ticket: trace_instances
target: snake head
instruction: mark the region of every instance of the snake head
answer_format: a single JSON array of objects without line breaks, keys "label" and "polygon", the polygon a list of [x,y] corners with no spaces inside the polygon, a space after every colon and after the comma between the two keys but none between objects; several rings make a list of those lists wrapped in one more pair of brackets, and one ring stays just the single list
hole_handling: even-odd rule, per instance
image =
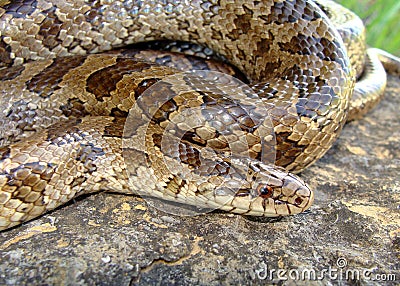
[{"label": "snake head", "polygon": [[313,202],[314,194],[304,181],[297,176],[290,173],[284,169],[277,166],[264,164],[260,162],[251,161],[248,165],[248,169],[246,179],[242,187],[236,191],[231,200],[227,201],[221,209],[240,214],[258,216],[274,217],[297,214],[302,212],[309,208]]}]

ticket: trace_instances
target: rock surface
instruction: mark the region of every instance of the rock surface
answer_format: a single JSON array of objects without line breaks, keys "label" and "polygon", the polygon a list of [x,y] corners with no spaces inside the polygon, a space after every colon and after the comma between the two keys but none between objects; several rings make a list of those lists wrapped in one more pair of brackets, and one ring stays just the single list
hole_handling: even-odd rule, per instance
[{"label": "rock surface", "polygon": [[[346,125],[340,138],[326,156],[300,175],[316,192],[316,201],[309,211],[303,214],[277,220],[242,217],[221,212],[215,212],[195,217],[180,217],[167,214],[147,206],[143,199],[133,196],[100,193],[79,200],[30,222],[0,234],[0,285],[97,285],[174,284],[178,285],[197,284],[207,285],[234,284],[240,285],[282,283],[289,285],[309,285],[309,281],[301,278],[311,276],[315,284],[381,284],[376,279],[393,279],[392,274],[400,281],[400,105],[400,80],[392,76],[385,97],[378,107],[363,119]],[[346,280],[346,273],[350,276],[360,274],[359,279]]]}]

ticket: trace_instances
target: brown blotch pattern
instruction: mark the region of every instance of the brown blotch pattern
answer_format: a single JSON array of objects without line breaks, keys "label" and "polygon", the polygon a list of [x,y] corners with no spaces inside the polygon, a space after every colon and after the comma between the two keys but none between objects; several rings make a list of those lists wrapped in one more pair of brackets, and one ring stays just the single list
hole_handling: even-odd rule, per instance
[{"label": "brown blotch pattern", "polygon": [[41,72],[32,77],[26,84],[29,91],[34,92],[44,98],[51,96],[56,90],[60,89],[59,84],[63,79],[63,76],[71,70],[82,65],[86,58],[85,56],[75,56],[73,57],[62,57],[54,59],[52,64],[46,68]]},{"label": "brown blotch pattern", "polygon": [[27,163],[21,165],[16,168],[10,170],[8,177],[7,185],[16,188],[12,195],[13,199],[18,199],[25,203],[34,203],[34,205],[44,205],[42,193],[45,189],[46,184],[50,181],[54,174],[57,168],[57,165],[48,163],[38,162],[33,162]]},{"label": "brown blotch pattern", "polygon": [[77,154],[75,158],[75,159],[83,164],[86,170],[89,174],[92,174],[97,168],[95,163],[93,162],[96,160],[100,157],[104,156],[105,154],[104,150],[100,147],[98,147],[91,143],[87,143],[83,144],[80,144]]},{"label": "brown blotch pattern", "polygon": [[[10,65],[14,62],[13,61],[11,57],[11,47],[7,44],[4,41],[3,36],[0,36],[0,67],[5,66],[12,66]],[[1,70],[1,73],[5,72],[3,71],[5,70]]]},{"label": "brown blotch pattern", "polygon": [[276,140],[277,144],[275,148],[276,148],[276,159],[275,164],[279,166],[285,167],[291,164],[294,160],[297,157],[306,149],[307,145],[299,145],[298,142],[291,140],[288,138],[291,134],[288,132],[282,132],[277,134],[276,135]]},{"label": "brown blotch pattern", "polygon": [[245,6],[243,6],[245,13],[241,15],[237,15],[235,20],[234,21],[235,26],[236,24],[236,29],[232,29],[232,34],[229,36],[237,39],[240,35],[245,34],[247,34],[251,29],[251,20],[253,17],[253,11],[249,9]]},{"label": "brown blotch pattern", "polygon": [[43,36],[43,40],[42,41],[43,45],[49,48],[50,49],[52,49],[62,44],[62,40],[58,38],[60,31],[63,30],[62,22],[58,19],[57,15],[55,14],[56,8],[54,5],[53,7],[45,11],[44,12],[46,16],[45,20],[43,22],[40,26],[39,35]]},{"label": "brown blotch pattern", "polygon": [[4,147],[0,148],[0,160],[3,160],[9,158],[10,156],[11,149],[8,147]]},{"label": "brown blotch pattern", "polygon": [[[17,77],[25,70],[25,66],[21,65],[19,66],[11,67],[0,70],[0,81],[3,81],[15,79]],[[1,54],[1,50],[0,52]]]},{"label": "brown blotch pattern", "polygon": [[105,127],[104,134],[105,137],[113,137],[122,138],[123,136],[124,128],[126,120],[126,117],[114,117],[113,121]]},{"label": "brown blotch pattern", "polygon": [[176,194],[176,195],[180,193],[180,192],[187,183],[186,182],[186,181],[174,175],[168,180],[170,181],[166,181],[166,189]]},{"label": "brown blotch pattern", "polygon": [[303,19],[309,21],[313,21],[322,17],[318,12],[314,11],[314,8],[310,6],[310,4],[304,1],[294,1],[296,2],[288,1],[283,1],[281,2],[275,2],[273,7],[271,9],[271,13],[267,16],[262,17],[268,24],[273,23],[281,25],[288,22],[292,23],[297,21],[299,19]]},{"label": "brown blotch pattern", "polygon": [[122,79],[124,75],[134,72],[139,72],[151,66],[151,63],[139,62],[137,60],[126,58],[118,58],[116,63],[110,66],[101,69],[95,72],[88,77],[86,90],[91,93],[95,95],[96,99],[103,102],[103,97],[110,97],[112,91],[116,90],[116,86],[118,82]]},{"label": "brown blotch pattern", "polygon": [[198,168],[201,164],[200,157],[200,153],[197,148],[193,148],[190,144],[186,144],[181,142],[179,145],[179,157],[181,161],[182,162],[188,164],[192,169]]},{"label": "brown blotch pattern", "polygon": [[301,34],[299,34],[295,37],[291,38],[290,42],[286,43],[278,43],[281,50],[289,52],[292,54],[305,55],[314,55],[318,56],[321,60],[336,61],[344,56],[342,54],[338,55],[336,49],[339,44],[336,41],[332,42],[325,38],[318,38]]},{"label": "brown blotch pattern", "polygon": [[56,145],[61,146],[72,142],[81,141],[85,136],[81,130],[80,130],[78,125],[82,122],[82,119],[70,119],[53,125],[47,128],[47,136],[46,140]]},{"label": "brown blotch pattern", "polygon": [[161,80],[157,78],[151,78],[149,79],[145,79],[141,81],[138,85],[136,90],[135,91],[135,97],[136,99],[146,90],[154,84],[159,81]]},{"label": "brown blotch pattern", "polygon": [[60,106],[60,109],[65,116],[70,117],[82,117],[89,114],[86,109],[85,106],[85,102],[82,101],[76,98],[69,98],[66,104]]}]

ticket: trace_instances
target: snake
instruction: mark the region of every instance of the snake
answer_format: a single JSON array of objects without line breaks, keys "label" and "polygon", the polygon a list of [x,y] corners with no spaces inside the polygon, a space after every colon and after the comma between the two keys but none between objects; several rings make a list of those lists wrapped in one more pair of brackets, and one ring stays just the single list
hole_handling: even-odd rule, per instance
[{"label": "snake", "polygon": [[[263,1],[235,0],[95,0],[91,1],[75,0],[2,0],[0,4],[0,87],[2,110],[0,116],[0,231],[33,219],[80,196],[102,191],[143,195],[198,208],[217,209],[244,215],[275,217],[302,213],[312,205],[315,193],[297,174],[324,155],[335,141],[346,121],[361,117],[381,99],[386,81],[386,74],[380,62],[386,59],[392,64],[396,58],[365,47],[365,28],[357,16],[334,2],[322,0],[267,0]],[[167,42],[165,50],[154,51],[130,46]],[[243,77],[237,82],[231,76]]]}]

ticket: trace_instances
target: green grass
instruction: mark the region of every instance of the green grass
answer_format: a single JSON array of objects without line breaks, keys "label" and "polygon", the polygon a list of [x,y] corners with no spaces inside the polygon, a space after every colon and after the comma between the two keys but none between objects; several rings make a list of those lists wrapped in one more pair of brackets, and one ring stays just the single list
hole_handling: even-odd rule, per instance
[{"label": "green grass", "polygon": [[381,48],[400,57],[400,0],[337,0],[337,2],[350,9],[362,18],[367,28],[367,43],[371,46]]}]

